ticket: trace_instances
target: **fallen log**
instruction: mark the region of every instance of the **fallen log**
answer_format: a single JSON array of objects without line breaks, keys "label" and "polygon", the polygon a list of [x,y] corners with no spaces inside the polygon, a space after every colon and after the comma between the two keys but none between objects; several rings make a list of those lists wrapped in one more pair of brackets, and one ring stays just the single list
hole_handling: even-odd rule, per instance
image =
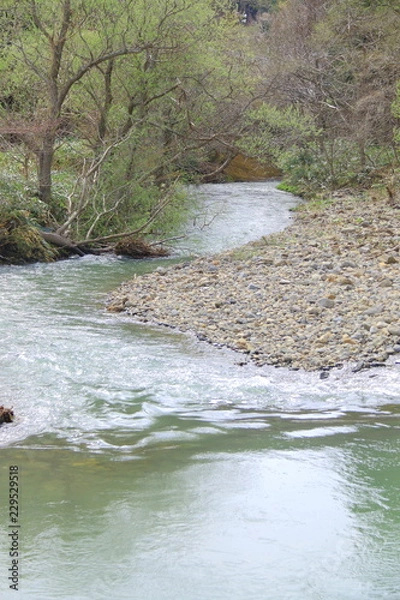
[{"label": "fallen log", "polygon": [[75,245],[69,240],[65,237],[61,235],[54,232],[44,230],[40,230],[41,235],[45,241],[58,247],[67,248],[71,250],[77,254],[81,256],[85,255],[79,247]]}]

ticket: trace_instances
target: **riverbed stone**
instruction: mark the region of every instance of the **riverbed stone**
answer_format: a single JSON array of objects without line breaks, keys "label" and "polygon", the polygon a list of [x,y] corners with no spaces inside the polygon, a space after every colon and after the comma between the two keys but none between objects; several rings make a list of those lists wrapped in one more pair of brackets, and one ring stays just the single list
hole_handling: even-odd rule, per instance
[{"label": "riverbed stone", "polygon": [[319,306],[320,306],[324,308],[333,308],[335,305],[335,303],[332,298],[326,297],[319,299],[318,302]]},{"label": "riverbed stone", "polygon": [[379,314],[383,312],[383,305],[378,305],[380,306],[373,306],[366,310],[365,313],[367,315],[375,315]]},{"label": "riverbed stone", "polygon": [[384,288],[391,287],[393,286],[393,282],[392,280],[388,278],[384,278],[379,284],[379,286]]},{"label": "riverbed stone", "polygon": [[389,325],[387,328],[388,332],[393,336],[395,336],[400,337],[400,325]]},{"label": "riverbed stone", "polygon": [[382,257],[382,262],[389,265],[392,264],[396,264],[399,262],[397,258],[392,254],[387,254]]}]

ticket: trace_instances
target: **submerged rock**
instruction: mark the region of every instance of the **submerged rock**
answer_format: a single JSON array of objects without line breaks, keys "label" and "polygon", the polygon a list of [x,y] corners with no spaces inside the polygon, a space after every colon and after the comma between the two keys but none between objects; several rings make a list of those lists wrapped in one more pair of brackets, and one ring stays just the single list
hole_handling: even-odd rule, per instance
[{"label": "submerged rock", "polygon": [[14,414],[12,408],[5,408],[4,406],[0,406],[0,424],[6,423],[10,423],[12,422],[14,418]]}]

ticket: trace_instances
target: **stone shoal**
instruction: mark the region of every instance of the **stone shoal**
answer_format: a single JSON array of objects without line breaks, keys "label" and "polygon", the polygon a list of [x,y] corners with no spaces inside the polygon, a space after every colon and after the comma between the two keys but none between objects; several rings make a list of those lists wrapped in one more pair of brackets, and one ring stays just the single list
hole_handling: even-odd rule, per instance
[{"label": "stone shoal", "polygon": [[199,339],[218,345],[226,346],[245,354],[258,365],[267,364],[309,370],[328,368],[354,362],[359,368],[383,363],[400,351],[400,253],[399,210],[382,200],[373,202],[353,197],[337,198],[322,210],[315,211],[309,207],[299,211],[293,225],[283,231],[234,250],[156,270],[125,283],[109,297],[108,311],[123,312],[138,321],[168,326],[195,333]]}]

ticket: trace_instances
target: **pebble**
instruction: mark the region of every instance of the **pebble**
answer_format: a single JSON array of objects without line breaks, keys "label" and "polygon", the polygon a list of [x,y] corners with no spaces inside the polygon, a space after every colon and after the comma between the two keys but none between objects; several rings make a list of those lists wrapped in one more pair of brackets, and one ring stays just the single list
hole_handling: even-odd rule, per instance
[{"label": "pebble", "polygon": [[[384,201],[358,202],[351,198],[340,197],[319,212],[306,207],[297,213],[294,223],[284,231],[261,239],[239,249],[167,267],[159,267],[152,273],[136,277],[111,294],[108,303],[108,310],[128,314],[136,321],[164,325],[195,334],[200,339],[220,347],[227,346],[245,354],[258,365],[268,364],[296,369],[315,370],[352,363],[355,371],[376,364],[384,364],[388,357],[400,353],[400,253],[392,248],[399,248],[400,238],[396,212]],[[368,234],[368,246],[359,235],[360,231]],[[354,223],[368,223],[361,227]]]},{"label": "pebble", "polygon": [[318,304],[324,308],[332,308],[335,306],[335,302],[332,299],[328,298],[323,298],[319,300],[318,299]]}]

